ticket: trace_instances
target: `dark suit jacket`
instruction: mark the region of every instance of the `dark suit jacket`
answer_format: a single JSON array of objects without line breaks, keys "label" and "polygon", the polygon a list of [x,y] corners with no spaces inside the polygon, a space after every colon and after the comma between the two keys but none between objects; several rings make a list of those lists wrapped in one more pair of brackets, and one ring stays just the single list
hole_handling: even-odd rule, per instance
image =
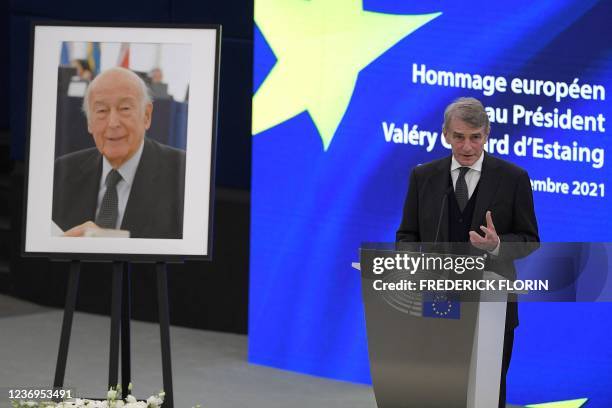
[{"label": "dark suit jacket", "polygon": [[[479,227],[486,224],[485,214],[487,210],[491,210],[493,222],[500,239],[500,247],[498,256],[490,256],[486,268],[511,279],[516,277],[513,260],[527,255],[538,247],[539,239],[537,223],[533,203],[532,191],[529,177],[526,171],[513,164],[490,155],[485,152],[472,221],[470,230],[481,232]],[[402,220],[396,235],[397,242],[434,242],[436,238],[436,231],[441,214],[440,228],[437,242],[448,242],[448,211],[447,204],[442,210],[443,197],[449,191],[451,156],[450,156],[415,167],[410,177],[409,187],[404,207]],[[508,326],[515,327],[518,323],[518,315],[516,304],[511,303],[508,310]]]},{"label": "dark suit jacket", "polygon": [[[185,166],[185,152],[159,143],[145,137],[142,155],[137,168],[120,229],[129,230],[131,238],[169,238],[182,239]],[[90,220],[94,222],[102,167],[102,156],[95,147],[64,155],[56,160],[54,171],[53,206],[52,219],[63,231]]]}]

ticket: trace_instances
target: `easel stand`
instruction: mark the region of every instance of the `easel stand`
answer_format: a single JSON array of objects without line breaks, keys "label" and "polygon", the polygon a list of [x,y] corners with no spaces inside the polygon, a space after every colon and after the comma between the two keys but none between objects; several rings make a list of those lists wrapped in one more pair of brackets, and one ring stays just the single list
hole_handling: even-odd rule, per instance
[{"label": "easel stand", "polygon": [[[118,385],[119,348],[121,348],[121,381],[122,399],[128,395],[128,386],[131,381],[130,326],[131,310],[131,269],[128,262],[114,261],[113,266],[111,317],[108,386],[114,388]],[[163,406],[167,408],[173,408],[173,396],[170,341],[168,289],[167,282],[167,268],[165,262],[156,262],[158,308],[160,329],[163,388],[165,394]],[[69,279],[58,354],[54,380],[54,388],[63,388],[73,317],[76,303],[81,265],[80,261],[73,260],[70,264]]]}]

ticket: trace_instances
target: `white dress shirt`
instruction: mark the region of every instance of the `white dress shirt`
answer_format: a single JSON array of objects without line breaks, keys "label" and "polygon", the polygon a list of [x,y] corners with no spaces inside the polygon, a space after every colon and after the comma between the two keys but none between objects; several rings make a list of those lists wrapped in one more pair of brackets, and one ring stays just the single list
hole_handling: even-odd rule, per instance
[{"label": "white dress shirt", "polygon": [[[484,158],[484,151],[472,166],[462,166],[452,154],[452,156],[450,172],[454,190],[456,190],[456,184],[459,177],[461,167],[467,167],[471,168],[465,173],[465,179],[468,190],[468,199],[470,199],[477,186],[481,176],[482,169],[482,165]],[[495,249],[487,251],[493,255],[499,255],[500,241],[498,237],[498,243]],[[483,232],[479,229],[479,233]]]},{"label": "white dress shirt", "polygon": [[[135,175],[142,154],[144,143],[143,139],[139,148],[132,157],[117,169],[122,178],[116,186],[118,197],[118,216],[115,228],[120,228],[123,218],[134,179]],[[100,180],[98,196],[97,200],[96,217],[97,218],[106,189],[105,181],[108,174],[113,168],[109,161],[103,156],[103,167]]]},{"label": "white dress shirt", "polygon": [[482,165],[484,158],[484,153],[481,153],[481,155],[477,161],[471,166],[462,166],[456,159],[453,154],[451,162],[451,170],[450,170],[453,186],[456,191],[456,183],[458,179],[460,172],[460,167],[468,167],[470,168],[465,175],[465,180],[467,185],[468,191],[468,199],[471,198],[474,191],[481,177]]}]

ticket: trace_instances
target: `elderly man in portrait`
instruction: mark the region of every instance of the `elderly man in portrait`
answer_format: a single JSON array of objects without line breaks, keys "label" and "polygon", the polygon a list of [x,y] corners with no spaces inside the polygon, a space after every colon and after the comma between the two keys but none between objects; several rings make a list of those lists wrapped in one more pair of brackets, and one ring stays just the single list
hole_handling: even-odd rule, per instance
[{"label": "elderly man in portrait", "polygon": [[58,158],[55,163],[52,220],[68,236],[82,236],[90,232],[102,232],[111,229],[127,230],[132,238],[161,238],[182,239],[185,165],[185,152],[159,143],[144,136],[149,128],[153,112],[153,104],[146,85],[140,77],[128,69],[117,67],[102,72],[90,84],[83,99],[83,108],[87,121],[88,132],[93,136],[95,147],[67,154]]},{"label": "elderly man in portrait", "polygon": [[[396,236],[397,242],[469,242],[475,247],[490,254],[486,268],[514,280],[516,276],[513,260],[527,255],[538,247],[539,237],[530,181],[526,171],[515,165],[484,152],[484,147],[490,131],[490,123],[483,105],[475,98],[459,98],[447,107],[444,114],[443,135],[453,151],[450,156],[415,167],[411,175],[401,223]],[[503,349],[499,407],[505,407],[506,395],[506,376],[509,366],[513,346],[514,330],[518,325],[518,307],[515,301],[508,304]]]}]

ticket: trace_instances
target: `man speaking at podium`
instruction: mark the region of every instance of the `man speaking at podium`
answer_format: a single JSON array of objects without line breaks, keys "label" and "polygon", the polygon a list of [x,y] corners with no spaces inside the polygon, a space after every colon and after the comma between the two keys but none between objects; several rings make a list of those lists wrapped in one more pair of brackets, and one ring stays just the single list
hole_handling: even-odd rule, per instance
[{"label": "man speaking at podium", "polygon": [[[452,148],[452,155],[416,167],[412,170],[401,223],[396,236],[397,242],[470,242],[473,246],[490,253],[492,262],[496,264],[495,272],[514,278],[516,274],[512,259],[527,255],[529,251],[516,251],[516,246],[503,247],[505,243],[538,243],[539,239],[530,181],[526,171],[515,165],[483,152],[490,130],[490,122],[481,102],[473,98],[459,98],[449,105],[444,112],[443,135]],[[513,348],[514,330],[518,325],[518,310],[516,302],[510,302],[507,309],[503,352],[499,407],[505,407],[506,393],[506,377]]]}]

